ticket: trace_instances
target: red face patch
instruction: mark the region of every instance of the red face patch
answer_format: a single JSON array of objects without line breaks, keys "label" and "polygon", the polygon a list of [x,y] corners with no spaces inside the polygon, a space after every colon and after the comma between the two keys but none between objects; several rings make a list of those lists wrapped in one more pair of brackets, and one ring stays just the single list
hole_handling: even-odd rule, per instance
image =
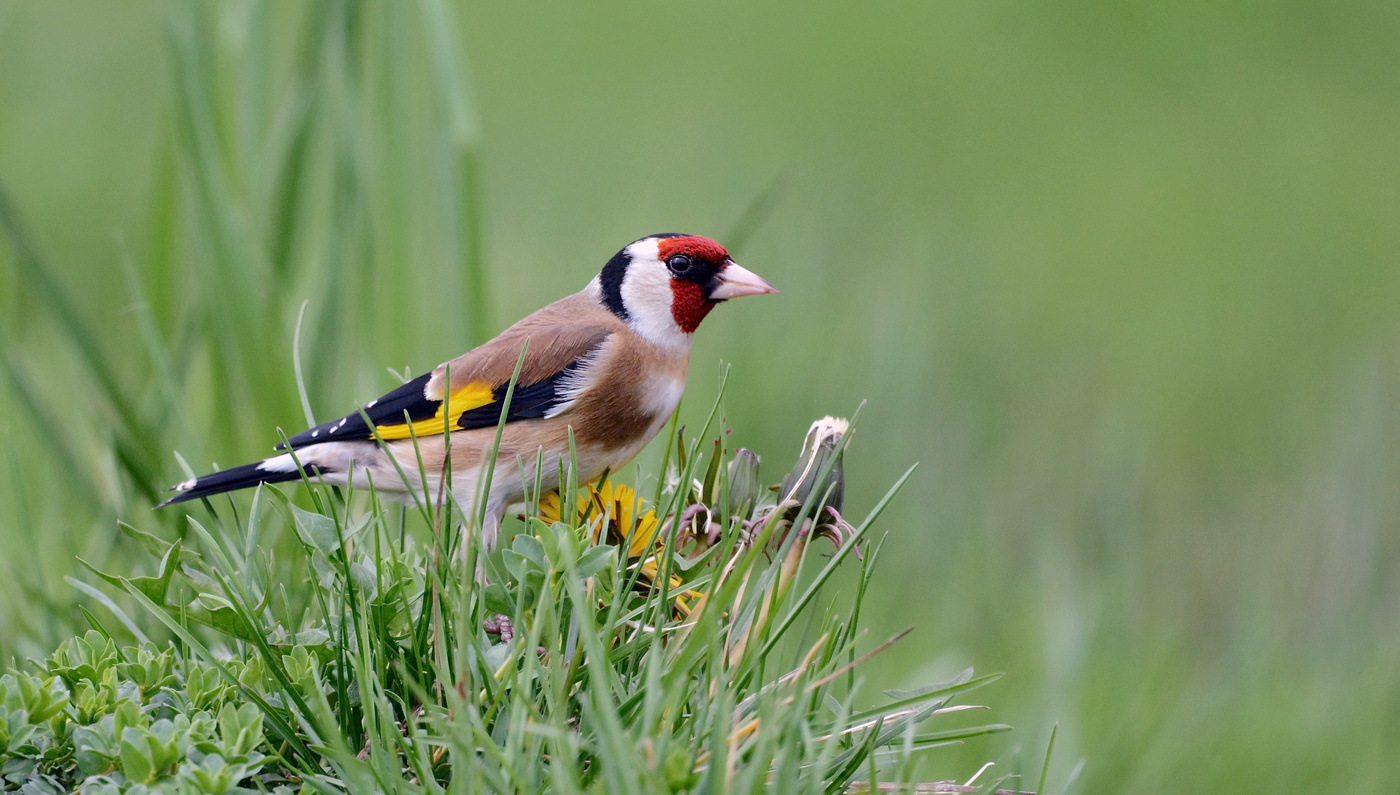
[{"label": "red face patch", "polygon": [[696,283],[679,279],[671,279],[671,286],[673,293],[673,318],[682,331],[688,334],[694,333],[703,320],[715,305],[712,301],[707,300],[703,287]]},{"label": "red face patch", "polygon": [[718,243],[708,238],[701,236],[682,236],[671,238],[663,238],[658,241],[659,259],[664,262],[671,256],[678,253],[682,253],[718,265],[723,262],[728,255],[726,250]]}]

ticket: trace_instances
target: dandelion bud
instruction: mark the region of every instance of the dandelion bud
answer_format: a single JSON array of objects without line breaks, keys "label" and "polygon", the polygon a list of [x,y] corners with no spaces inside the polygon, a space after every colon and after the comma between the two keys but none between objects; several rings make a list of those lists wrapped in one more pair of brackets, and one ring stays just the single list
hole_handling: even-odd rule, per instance
[{"label": "dandelion bud", "polygon": [[[813,423],[805,439],[801,456],[790,473],[784,477],[780,490],[780,505],[794,503],[798,506],[804,505],[815,489],[818,499],[826,497],[825,502],[817,507],[813,514],[819,513],[822,508],[829,507],[838,512],[842,510],[844,503],[844,471],[840,447],[842,439],[848,430],[849,424],[845,419],[826,417]],[[834,456],[835,460],[827,477],[818,484],[817,479]]]},{"label": "dandelion bud", "polygon": [[760,460],[758,455],[747,449],[740,448],[735,453],[727,468],[729,484],[729,516],[746,522],[752,517],[760,492],[759,474]]}]

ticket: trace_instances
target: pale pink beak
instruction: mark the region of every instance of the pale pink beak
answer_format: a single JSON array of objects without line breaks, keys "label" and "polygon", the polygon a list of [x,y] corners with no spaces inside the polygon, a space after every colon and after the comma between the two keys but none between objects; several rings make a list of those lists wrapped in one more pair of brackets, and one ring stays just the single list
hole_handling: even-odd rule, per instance
[{"label": "pale pink beak", "polygon": [[710,292],[709,298],[713,301],[720,301],[745,296],[767,294],[775,294],[779,292],[775,287],[759,276],[729,260],[725,266],[718,272],[719,285]]}]

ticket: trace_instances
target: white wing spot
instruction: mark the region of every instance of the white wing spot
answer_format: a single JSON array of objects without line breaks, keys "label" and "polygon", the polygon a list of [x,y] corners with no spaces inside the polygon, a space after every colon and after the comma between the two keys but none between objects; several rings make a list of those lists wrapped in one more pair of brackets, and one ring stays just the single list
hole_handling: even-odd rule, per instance
[{"label": "white wing spot", "polygon": [[372,400],[367,404],[366,408],[372,408],[377,404],[378,400],[376,399],[377,400]]},{"label": "white wing spot", "polygon": [[188,491],[195,487],[196,483],[195,477],[182,482],[175,487],[175,490],[180,491]]},{"label": "white wing spot", "polygon": [[320,430],[318,429],[314,429],[311,434],[312,438],[315,438],[319,436]]}]

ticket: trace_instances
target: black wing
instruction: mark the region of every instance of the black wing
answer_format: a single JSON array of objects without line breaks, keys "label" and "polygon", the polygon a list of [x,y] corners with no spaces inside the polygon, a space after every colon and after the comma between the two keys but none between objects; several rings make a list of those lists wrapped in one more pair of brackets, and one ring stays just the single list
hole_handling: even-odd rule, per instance
[{"label": "black wing", "polygon": [[[424,392],[432,376],[430,372],[414,378],[365,406],[364,413],[376,427],[395,424],[402,425],[406,411],[411,422],[433,418],[443,402],[428,399]],[[297,434],[288,440],[292,448],[331,441],[372,439],[373,435],[360,412],[355,412],[337,420],[327,422]],[[285,449],[280,443],[276,449]]]},{"label": "black wing", "polygon": [[[406,383],[366,406],[363,411],[383,439],[409,438],[410,434],[419,437],[442,433],[445,420],[442,416],[443,401],[428,398],[424,392],[433,373],[427,373]],[[596,347],[549,377],[531,384],[517,384],[506,417],[506,422],[543,418],[563,407],[571,398],[579,371],[587,365]],[[484,382],[473,382],[455,393],[450,402],[454,430],[466,430],[495,425],[499,422],[509,383],[492,388]],[[288,440],[293,449],[331,441],[368,440],[375,438],[361,413],[357,412],[299,433]]]}]

